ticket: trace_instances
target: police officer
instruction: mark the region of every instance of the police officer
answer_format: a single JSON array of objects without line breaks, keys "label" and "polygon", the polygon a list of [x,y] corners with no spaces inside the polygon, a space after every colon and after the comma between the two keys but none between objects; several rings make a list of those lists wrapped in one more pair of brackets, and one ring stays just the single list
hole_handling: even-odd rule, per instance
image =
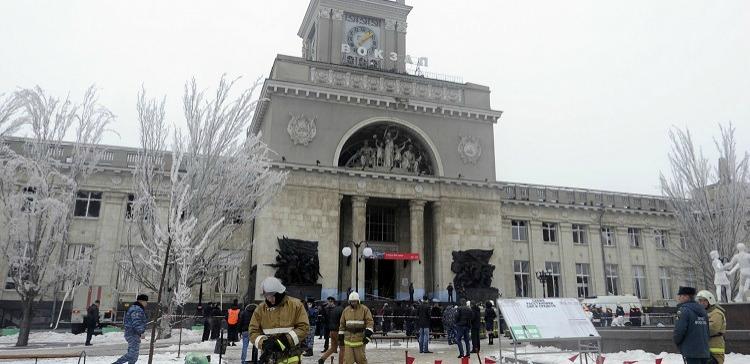
[{"label": "police officer", "polygon": [[262,291],[265,301],[259,305],[252,316],[249,327],[250,339],[254,346],[260,350],[262,362],[272,356],[276,359],[276,363],[283,364],[300,363],[302,351],[299,347],[309,333],[310,326],[306,309],[300,300],[286,295],[286,289],[278,278],[268,277],[261,284]]},{"label": "police officer", "polygon": [[369,308],[360,303],[360,298],[357,292],[351,292],[348,298],[349,302],[349,306],[344,309],[339,324],[339,343],[344,342],[344,364],[367,364],[367,359],[365,353],[365,348],[373,333],[374,327],[374,321]]},{"label": "police officer", "polygon": [[145,310],[148,300],[148,296],[144,294],[139,294],[134,302],[127,311],[123,319],[124,336],[128,344],[127,351],[123,356],[116,360],[113,364],[121,364],[125,363],[134,364],[138,359],[141,340],[147,327],[148,321]]},{"label": "police officer", "polygon": [[696,289],[692,287],[680,287],[678,293],[677,299],[679,303],[677,313],[678,317],[673,334],[673,340],[680,350],[686,364],[707,364],[710,357],[709,348],[709,329],[707,313],[703,306],[702,306],[695,301]]},{"label": "police officer", "polygon": [[718,305],[715,297],[710,291],[704,290],[697,294],[697,300],[707,311],[709,323],[709,350],[714,363],[719,364],[723,364],[725,355],[725,340],[723,335],[726,333],[726,314],[724,308]]}]

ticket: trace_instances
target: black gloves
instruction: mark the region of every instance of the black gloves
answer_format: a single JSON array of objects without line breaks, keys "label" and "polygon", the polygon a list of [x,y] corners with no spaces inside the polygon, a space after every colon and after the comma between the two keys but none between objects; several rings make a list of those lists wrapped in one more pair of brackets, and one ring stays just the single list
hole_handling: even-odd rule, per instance
[{"label": "black gloves", "polygon": [[277,336],[272,336],[268,338],[263,342],[262,349],[263,352],[282,352],[290,347],[289,342],[286,335],[281,335]]},{"label": "black gloves", "polygon": [[363,339],[364,344],[366,345],[371,341],[370,338],[373,334],[373,333],[370,329],[366,329],[365,332],[365,336]]}]

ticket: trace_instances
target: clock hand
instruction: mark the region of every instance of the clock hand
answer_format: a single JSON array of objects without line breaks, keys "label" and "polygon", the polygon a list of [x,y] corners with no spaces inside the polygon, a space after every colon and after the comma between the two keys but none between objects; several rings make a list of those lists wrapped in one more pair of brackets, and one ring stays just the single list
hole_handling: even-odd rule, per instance
[{"label": "clock hand", "polygon": [[372,32],[368,32],[367,35],[360,40],[358,44],[358,46],[362,47],[362,44],[368,40],[373,37],[374,33]]}]

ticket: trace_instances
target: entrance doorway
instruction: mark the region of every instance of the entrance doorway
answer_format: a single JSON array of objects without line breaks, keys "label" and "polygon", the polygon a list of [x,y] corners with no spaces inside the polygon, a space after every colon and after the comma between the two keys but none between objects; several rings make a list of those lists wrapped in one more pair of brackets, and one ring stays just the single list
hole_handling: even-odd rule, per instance
[{"label": "entrance doorway", "polygon": [[365,259],[365,292],[368,299],[396,299],[395,291],[396,283],[396,270],[395,261],[384,260]]}]

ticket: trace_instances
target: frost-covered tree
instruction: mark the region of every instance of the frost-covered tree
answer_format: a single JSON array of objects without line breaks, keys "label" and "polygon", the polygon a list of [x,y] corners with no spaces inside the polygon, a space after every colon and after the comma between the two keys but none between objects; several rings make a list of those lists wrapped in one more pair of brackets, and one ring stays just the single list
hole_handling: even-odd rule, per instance
[{"label": "frost-covered tree", "polygon": [[[176,125],[172,132],[165,121],[164,100],[148,99],[142,90],[137,104],[141,142],[137,165],[133,173],[134,198],[132,212],[130,241],[120,265],[149,291],[156,292],[161,319],[161,337],[168,335],[169,315],[188,301],[194,287],[203,280],[218,277],[229,265],[241,263],[245,255],[228,256],[224,249],[233,249],[232,238],[243,222],[250,221],[263,209],[282,188],[286,179],[286,173],[271,169],[271,151],[260,139],[259,135],[245,134],[257,103],[252,99],[257,83],[230,101],[230,96],[234,83],[222,78],[213,97],[198,89],[195,80],[186,84],[183,99],[185,125]],[[152,348],[156,335],[152,329]]]},{"label": "frost-covered tree", "polygon": [[28,342],[34,301],[41,298],[63,280],[78,281],[84,273],[78,262],[61,259],[69,244],[68,235],[75,199],[80,183],[93,173],[104,151],[97,146],[107,126],[114,118],[111,112],[98,104],[95,88],[89,88],[80,104],[47,95],[40,87],[30,89],[21,89],[5,100],[0,108],[0,130],[24,133],[26,138],[9,140],[4,137],[0,152],[0,235],[0,250],[9,267],[8,273],[21,300],[23,309],[17,346],[26,346]]},{"label": "frost-covered tree", "polygon": [[716,249],[721,257],[731,257],[735,251],[737,243],[747,242],[750,235],[748,224],[750,217],[750,156],[747,152],[738,151],[735,136],[735,128],[731,124],[726,127],[720,126],[721,137],[714,141],[719,156],[718,163],[712,163],[695,143],[689,130],[674,129],[670,131],[671,149],[669,155],[671,175],[661,175],[661,188],[675,214],[676,222],[681,233],[680,243],[671,245],[670,250],[678,260],[679,266],[692,268],[697,275],[697,283],[705,288],[713,284],[713,273],[709,252]]}]

